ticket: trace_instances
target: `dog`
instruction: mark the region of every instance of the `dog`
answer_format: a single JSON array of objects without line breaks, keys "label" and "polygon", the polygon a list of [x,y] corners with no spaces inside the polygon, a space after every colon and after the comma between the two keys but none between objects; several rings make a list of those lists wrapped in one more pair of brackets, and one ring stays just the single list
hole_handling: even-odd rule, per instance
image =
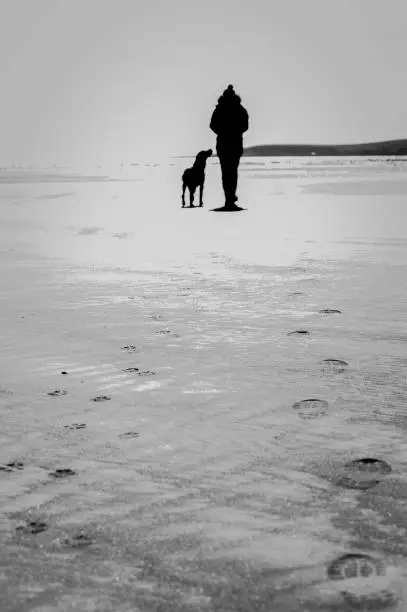
[{"label": "dog", "polygon": [[193,166],[185,170],[182,176],[182,207],[185,207],[185,192],[188,187],[190,198],[190,207],[194,207],[194,197],[197,186],[200,190],[199,197],[199,207],[203,207],[203,190],[205,179],[205,169],[207,160],[212,154],[212,149],[200,151],[197,155]]}]

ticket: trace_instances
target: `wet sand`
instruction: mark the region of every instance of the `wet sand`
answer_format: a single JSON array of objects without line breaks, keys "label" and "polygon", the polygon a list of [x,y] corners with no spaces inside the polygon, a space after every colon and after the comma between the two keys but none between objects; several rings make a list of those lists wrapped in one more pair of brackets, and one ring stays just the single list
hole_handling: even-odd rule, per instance
[{"label": "wet sand", "polygon": [[242,164],[240,202],[249,209],[242,215],[214,215],[207,210],[220,203],[216,160],[208,169],[205,209],[186,212],[181,210],[179,183],[181,161],[122,169],[102,180],[95,172],[79,179],[56,172],[2,171],[0,183],[1,238],[0,467],[1,610],[7,612],[85,610],[106,611],[285,611],[375,609],[407,609],[406,516],[407,485],[405,273],[407,250],[406,214],[407,168],[400,163],[344,160],[327,162],[252,160]]}]

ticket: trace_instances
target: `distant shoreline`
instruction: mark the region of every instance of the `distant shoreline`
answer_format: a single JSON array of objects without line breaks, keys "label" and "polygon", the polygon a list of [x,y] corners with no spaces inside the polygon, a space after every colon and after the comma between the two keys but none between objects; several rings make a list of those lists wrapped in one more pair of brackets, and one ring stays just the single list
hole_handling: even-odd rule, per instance
[{"label": "distant shoreline", "polygon": [[262,156],[260,157],[271,156],[361,156],[371,155],[376,156],[407,156],[407,139],[400,139],[398,140],[384,141],[371,143],[336,145],[295,144],[270,144],[253,146],[244,148],[243,156],[247,157]]}]

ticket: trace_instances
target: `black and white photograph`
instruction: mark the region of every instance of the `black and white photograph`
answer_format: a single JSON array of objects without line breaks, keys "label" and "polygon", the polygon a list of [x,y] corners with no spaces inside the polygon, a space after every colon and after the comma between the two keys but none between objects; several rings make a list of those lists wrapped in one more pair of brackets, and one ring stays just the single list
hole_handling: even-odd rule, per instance
[{"label": "black and white photograph", "polygon": [[0,612],[326,612],[407,611],[407,0],[0,0]]}]

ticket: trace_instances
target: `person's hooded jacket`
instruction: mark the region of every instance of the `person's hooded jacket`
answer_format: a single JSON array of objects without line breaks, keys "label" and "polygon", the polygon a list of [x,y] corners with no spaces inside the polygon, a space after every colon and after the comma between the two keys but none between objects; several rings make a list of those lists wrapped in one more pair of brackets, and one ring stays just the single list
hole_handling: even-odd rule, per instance
[{"label": "person's hooded jacket", "polygon": [[247,131],[249,126],[249,117],[246,109],[242,106],[240,97],[235,93],[232,85],[229,85],[219,99],[216,107],[212,115],[210,123],[210,128],[217,136],[217,142],[224,145],[231,144],[242,144],[243,133]]}]

